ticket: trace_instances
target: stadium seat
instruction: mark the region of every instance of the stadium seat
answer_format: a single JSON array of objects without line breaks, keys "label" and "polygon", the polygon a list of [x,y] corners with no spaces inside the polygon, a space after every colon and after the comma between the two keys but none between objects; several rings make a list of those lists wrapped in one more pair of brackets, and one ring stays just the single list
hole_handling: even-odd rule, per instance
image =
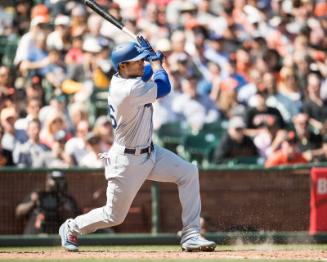
[{"label": "stadium seat", "polygon": [[[1,47],[1,49],[3,48],[4,53],[0,55],[2,63],[3,64],[9,67],[12,67],[18,45],[19,39],[17,36],[11,36],[13,37],[8,37],[7,41],[6,39],[5,45]],[[0,46],[2,45],[2,41],[0,38]],[[1,50],[0,52],[1,54]]]},{"label": "stadium seat", "polygon": [[244,165],[262,165],[262,159],[260,157],[256,156],[250,156],[244,157],[246,156],[241,156],[239,157],[235,157],[237,158],[230,159],[224,162],[229,166]]},{"label": "stadium seat", "polygon": [[154,141],[163,147],[164,147],[176,153],[177,153],[177,146],[182,145],[185,137],[189,132],[187,126],[179,122],[171,122],[169,123],[162,124],[155,134],[156,141]]},{"label": "stadium seat", "polygon": [[0,35],[0,61],[2,61],[3,56],[4,56],[7,43],[7,36],[3,35]]},{"label": "stadium seat", "polygon": [[220,138],[225,132],[226,131],[226,127],[225,127],[223,122],[219,121],[215,121],[217,122],[209,123],[205,123],[201,129],[199,133],[206,134],[214,134],[215,136]]},{"label": "stadium seat", "polygon": [[207,165],[211,162],[215,148],[219,142],[219,138],[213,134],[209,133],[205,134],[201,133],[196,135],[190,134],[185,137],[183,145],[178,148],[178,154],[189,161],[194,162],[200,165]]},{"label": "stadium seat", "polygon": [[94,88],[94,90],[91,98],[92,104],[94,108],[95,116],[98,117],[102,115],[107,115],[108,113],[108,89],[98,88]]}]

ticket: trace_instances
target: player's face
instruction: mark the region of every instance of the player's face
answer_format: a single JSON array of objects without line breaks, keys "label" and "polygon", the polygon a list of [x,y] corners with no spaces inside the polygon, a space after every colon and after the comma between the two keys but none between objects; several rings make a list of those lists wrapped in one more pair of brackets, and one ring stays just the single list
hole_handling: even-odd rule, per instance
[{"label": "player's face", "polygon": [[126,62],[121,64],[120,67],[120,73],[123,77],[128,78],[138,77],[143,76],[144,70],[144,60],[138,60],[140,61]]}]

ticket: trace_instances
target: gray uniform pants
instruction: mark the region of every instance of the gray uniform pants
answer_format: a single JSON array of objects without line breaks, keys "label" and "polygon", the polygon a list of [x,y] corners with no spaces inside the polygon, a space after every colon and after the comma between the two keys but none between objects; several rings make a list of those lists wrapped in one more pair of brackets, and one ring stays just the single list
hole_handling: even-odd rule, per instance
[{"label": "gray uniform pants", "polygon": [[69,222],[69,226],[74,234],[85,234],[93,232],[98,229],[110,227],[121,224],[124,220],[128,212],[134,198],[145,180],[149,180],[163,182],[171,182],[177,184],[182,210],[182,220],[183,226],[181,243],[199,233],[200,227],[200,219],[201,203],[200,198],[198,170],[196,166],[182,159],[178,156],[170,151],[156,145],[150,156],[146,154],[135,155],[123,154],[123,149],[118,146],[114,145],[107,156],[106,177],[108,181],[107,192],[107,200],[106,205],[100,208],[94,209],[87,213],[79,216]]}]

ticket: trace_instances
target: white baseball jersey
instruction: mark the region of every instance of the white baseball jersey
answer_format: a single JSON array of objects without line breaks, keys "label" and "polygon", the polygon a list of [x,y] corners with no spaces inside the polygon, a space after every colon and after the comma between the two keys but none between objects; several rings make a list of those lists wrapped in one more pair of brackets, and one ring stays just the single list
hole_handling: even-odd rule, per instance
[{"label": "white baseball jersey", "polygon": [[110,150],[105,154],[105,176],[108,180],[107,191],[107,202],[105,206],[94,209],[69,221],[68,225],[72,233],[76,235],[90,233],[102,228],[115,226],[123,222],[135,197],[145,180],[173,183],[177,184],[182,208],[182,220],[183,226],[181,242],[198,235],[200,230],[200,218],[201,206],[199,186],[198,170],[196,166],[189,163],[170,151],[155,145],[153,151],[141,154],[125,153],[125,148],[140,149],[147,147],[151,144],[152,130],[152,104],[156,99],[158,90],[156,83],[152,81],[144,82],[141,77],[126,79],[114,76],[111,82],[110,93],[108,99],[114,134],[114,143]]},{"label": "white baseball jersey", "polygon": [[112,121],[112,125],[114,129],[114,142],[122,146],[129,148],[135,148],[139,147],[143,148],[149,146],[151,142],[153,126],[152,121],[152,116],[153,112],[152,103],[156,100],[157,92],[157,85],[151,80],[145,83],[140,77],[129,79],[124,79],[116,75],[112,79],[108,99],[110,116]]}]

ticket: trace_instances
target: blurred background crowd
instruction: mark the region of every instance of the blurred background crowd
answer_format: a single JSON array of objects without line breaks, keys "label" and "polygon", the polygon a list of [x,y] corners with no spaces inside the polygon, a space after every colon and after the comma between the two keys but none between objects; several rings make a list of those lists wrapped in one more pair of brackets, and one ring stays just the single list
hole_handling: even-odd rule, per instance
[{"label": "blurred background crowd", "polygon": [[[153,120],[157,141],[186,158],[202,163],[255,163],[270,167],[280,165],[327,161],[327,3],[323,0],[140,0],[120,1],[98,0],[99,4],[136,34],[141,34],[150,41],[154,48],[165,53],[164,66],[170,76],[173,92],[155,103]],[[102,160],[98,158],[98,153],[107,151],[112,143],[111,122],[107,115],[107,93],[111,78],[114,73],[109,55],[115,45],[132,39],[83,5],[83,1],[61,0],[1,0],[0,9],[0,166],[63,168],[72,166],[103,167]]]}]

